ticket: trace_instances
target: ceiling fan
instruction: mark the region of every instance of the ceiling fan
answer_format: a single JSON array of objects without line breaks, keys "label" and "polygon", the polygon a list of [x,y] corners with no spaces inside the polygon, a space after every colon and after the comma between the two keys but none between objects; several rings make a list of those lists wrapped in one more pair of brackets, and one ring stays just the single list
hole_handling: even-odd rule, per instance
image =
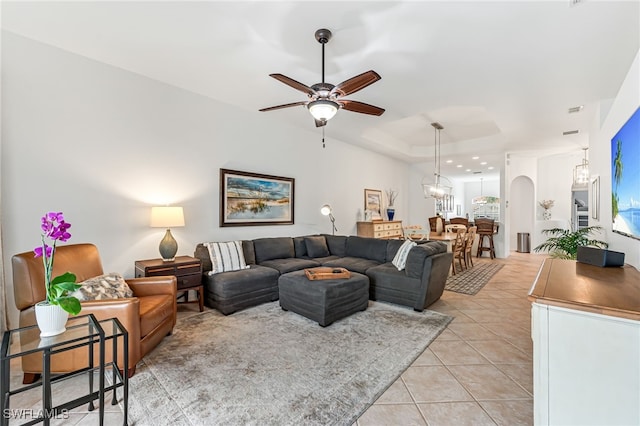
[{"label": "ceiling fan", "polygon": [[258,110],[263,112],[297,106],[305,106],[314,118],[316,127],[322,127],[333,117],[340,108],[353,112],[381,116],[385,110],[376,106],[352,100],[342,98],[356,92],[372,84],[382,78],[372,69],[336,85],[325,82],[324,45],[331,39],[332,33],[327,29],[320,29],[315,32],[315,38],[322,46],[322,82],[309,86],[305,85],[282,74],[269,74],[275,79],[306,94],[310,98],[306,101],[302,101],[265,108]]}]

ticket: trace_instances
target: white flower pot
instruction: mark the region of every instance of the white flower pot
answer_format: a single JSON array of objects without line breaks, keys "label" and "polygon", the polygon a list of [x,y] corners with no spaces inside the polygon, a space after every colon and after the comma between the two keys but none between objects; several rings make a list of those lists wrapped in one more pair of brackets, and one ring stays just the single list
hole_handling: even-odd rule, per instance
[{"label": "white flower pot", "polygon": [[65,328],[69,313],[63,309],[58,305],[52,305],[45,301],[35,304],[35,312],[37,324],[40,330],[40,337],[51,337],[62,333],[67,329]]}]

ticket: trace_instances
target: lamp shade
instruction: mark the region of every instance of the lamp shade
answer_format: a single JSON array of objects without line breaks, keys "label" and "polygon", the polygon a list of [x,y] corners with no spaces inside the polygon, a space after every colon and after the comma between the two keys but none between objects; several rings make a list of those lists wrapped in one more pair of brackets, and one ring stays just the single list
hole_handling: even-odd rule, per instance
[{"label": "lamp shade", "polygon": [[327,216],[331,214],[332,212],[331,206],[327,204],[326,204],[321,207],[321,214]]},{"label": "lamp shade", "polygon": [[151,212],[151,227],[169,228],[174,227],[181,227],[185,226],[184,216],[182,207],[175,207],[163,206],[161,207],[152,207]]},{"label": "lamp shade", "polygon": [[327,121],[334,117],[339,107],[338,103],[328,100],[316,100],[309,103],[307,107],[312,116],[317,120],[322,121]]}]

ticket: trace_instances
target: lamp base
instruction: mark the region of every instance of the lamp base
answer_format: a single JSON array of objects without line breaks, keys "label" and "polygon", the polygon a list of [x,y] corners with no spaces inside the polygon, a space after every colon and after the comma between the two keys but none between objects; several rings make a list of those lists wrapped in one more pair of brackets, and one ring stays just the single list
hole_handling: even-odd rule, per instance
[{"label": "lamp base", "polygon": [[163,261],[168,262],[175,260],[175,256],[177,252],[178,246],[176,241],[172,235],[169,228],[166,233],[159,246],[159,251]]}]

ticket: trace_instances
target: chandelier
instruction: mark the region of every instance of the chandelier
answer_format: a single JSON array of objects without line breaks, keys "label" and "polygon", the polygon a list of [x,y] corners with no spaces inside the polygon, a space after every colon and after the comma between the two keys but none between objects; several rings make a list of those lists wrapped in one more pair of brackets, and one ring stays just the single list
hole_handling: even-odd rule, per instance
[{"label": "chandelier", "polygon": [[425,198],[433,198],[437,200],[443,200],[451,195],[452,186],[450,180],[440,174],[440,133],[443,127],[439,122],[430,123],[434,128],[434,176],[433,180],[424,178],[422,182],[423,190]]},{"label": "chandelier", "polygon": [[586,185],[589,180],[589,169],[588,165],[589,165],[587,158],[587,152],[588,148],[582,148],[584,152],[584,157],[581,164],[575,166],[574,170],[573,179],[573,185]]}]

